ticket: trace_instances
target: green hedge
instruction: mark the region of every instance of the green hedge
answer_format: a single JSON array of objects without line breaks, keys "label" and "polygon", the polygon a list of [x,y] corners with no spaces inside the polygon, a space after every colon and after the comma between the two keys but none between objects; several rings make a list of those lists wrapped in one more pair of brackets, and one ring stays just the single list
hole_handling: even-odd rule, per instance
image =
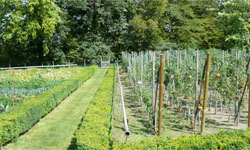
[{"label": "green hedge", "polygon": [[155,137],[140,141],[141,142],[127,143],[114,143],[112,149],[117,150],[171,150],[218,150],[216,149],[225,150],[243,150],[250,149],[250,130],[244,131],[239,130],[241,131],[223,131],[217,134],[211,134],[199,136],[200,135],[185,136],[175,139],[159,137]]},{"label": "green hedge", "polygon": [[77,150],[97,150],[110,149],[111,143],[111,134],[112,122],[113,102],[114,88],[116,80],[115,71],[115,66],[111,66],[108,70],[108,71],[103,80],[95,96],[91,101],[91,102],[79,128],[75,133],[75,137],[73,138],[72,149]]},{"label": "green hedge", "polygon": [[52,110],[62,101],[76,89],[85,81],[89,79],[96,71],[97,70],[97,66],[93,66],[89,67],[86,67],[80,74],[69,80],[64,82],[50,90],[45,92],[38,96],[30,100],[25,102],[21,105],[17,105],[12,111],[8,113],[4,113],[0,115],[0,145],[2,145],[13,139],[18,137],[21,134],[27,131],[28,130],[37,122],[44,116],[50,112]]}]

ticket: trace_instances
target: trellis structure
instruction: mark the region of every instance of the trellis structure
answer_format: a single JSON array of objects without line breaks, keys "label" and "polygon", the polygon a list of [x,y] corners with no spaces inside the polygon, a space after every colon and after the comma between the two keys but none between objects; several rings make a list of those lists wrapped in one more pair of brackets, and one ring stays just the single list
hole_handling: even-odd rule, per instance
[{"label": "trellis structure", "polygon": [[[139,101],[142,102],[142,106],[146,109],[149,121],[155,126],[155,132],[157,127],[157,113],[152,108],[156,107],[157,111],[158,101],[155,102],[155,97],[157,97],[155,90],[158,87],[155,82],[155,75],[156,71],[159,66],[160,54],[164,54],[166,57],[165,71],[166,77],[166,89],[165,103],[167,107],[176,108],[180,108],[183,98],[188,102],[185,108],[178,110],[181,112],[183,111],[188,124],[190,123],[190,127],[194,125],[194,111],[199,107],[197,117],[199,128],[199,130],[194,133],[199,133],[201,128],[201,120],[206,117],[202,114],[204,110],[202,107],[203,103],[196,105],[199,93],[201,88],[199,84],[204,68],[205,63],[207,56],[207,52],[211,52],[213,55],[211,67],[210,84],[208,91],[209,94],[208,99],[208,104],[209,108],[213,107],[213,110],[208,109],[209,114],[208,117],[214,117],[211,111],[216,111],[213,114],[216,114],[218,106],[220,106],[220,115],[223,116],[228,115],[228,123],[232,123],[230,120],[231,117],[235,118],[238,112],[243,113],[236,118],[235,128],[241,128],[236,126],[245,114],[250,117],[250,110],[249,115],[243,112],[247,112],[247,108],[244,106],[248,104],[244,100],[248,99],[249,95],[242,93],[246,85],[246,81],[249,73],[246,73],[246,65],[250,56],[249,50],[224,51],[212,49],[206,51],[190,50],[176,51],[178,50],[160,51],[153,52],[147,51],[142,53],[132,52],[133,53],[123,52],[123,60],[127,66],[130,77],[134,84],[134,90]],[[235,112],[231,111],[235,108]],[[240,111],[239,104],[242,110]],[[249,127],[250,125],[250,119],[249,120]],[[250,103],[249,105],[249,111],[250,109]]]}]

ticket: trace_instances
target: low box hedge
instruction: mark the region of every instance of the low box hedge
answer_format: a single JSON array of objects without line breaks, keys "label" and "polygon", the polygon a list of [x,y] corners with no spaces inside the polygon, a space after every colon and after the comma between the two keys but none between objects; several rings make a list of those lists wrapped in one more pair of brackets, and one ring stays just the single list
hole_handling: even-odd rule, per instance
[{"label": "low box hedge", "polygon": [[66,81],[50,90],[43,93],[27,101],[20,105],[17,105],[11,112],[7,112],[0,115],[0,145],[6,144],[8,142],[17,137],[28,130],[37,122],[44,116],[54,109],[57,105],[67,97],[85,81],[89,79],[96,71],[98,67],[96,66],[90,66],[92,67],[88,67],[84,68],[82,72],[71,79]]},{"label": "low box hedge", "polygon": [[139,142],[123,143],[115,142],[113,145],[112,149],[117,150],[245,150],[250,149],[250,130],[245,131],[239,130],[237,131],[222,131],[216,134],[198,135],[185,136],[175,139],[168,138],[162,137],[154,137],[143,140]]},{"label": "low box hedge", "polygon": [[110,66],[100,86],[100,87],[91,102],[82,121],[82,122],[77,130],[73,139],[72,149],[77,150],[103,150],[110,149],[111,147],[111,134],[112,122],[113,102],[114,88],[116,80],[115,71],[116,73],[115,66]]}]

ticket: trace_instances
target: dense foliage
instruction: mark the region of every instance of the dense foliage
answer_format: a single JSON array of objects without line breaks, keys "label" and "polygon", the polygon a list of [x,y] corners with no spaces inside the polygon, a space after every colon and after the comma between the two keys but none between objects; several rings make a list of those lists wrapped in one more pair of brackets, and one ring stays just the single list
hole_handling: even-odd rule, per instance
[{"label": "dense foliage", "polygon": [[32,63],[30,62],[36,63],[44,61],[44,57],[48,55],[52,46],[53,42],[55,42],[54,35],[56,32],[56,26],[62,22],[60,16],[61,11],[59,7],[54,4],[56,0],[41,0],[43,1],[35,0],[20,0],[16,1],[8,0],[0,0],[0,21],[1,19],[0,28],[0,41],[1,53],[0,57],[3,57],[3,63],[12,64],[19,64],[19,62],[24,63],[21,65]]},{"label": "dense foliage", "polygon": [[99,63],[102,57],[113,58],[119,55],[121,51],[132,51],[165,50],[175,48],[181,49],[192,48],[203,49],[216,48],[221,49],[246,48],[249,44],[250,35],[249,28],[250,2],[246,0],[145,0],[85,0],[81,1],[77,0],[19,0],[15,1],[7,0],[0,0],[0,66],[16,65],[47,64],[53,61],[56,63],[64,63],[69,61],[77,63]]}]

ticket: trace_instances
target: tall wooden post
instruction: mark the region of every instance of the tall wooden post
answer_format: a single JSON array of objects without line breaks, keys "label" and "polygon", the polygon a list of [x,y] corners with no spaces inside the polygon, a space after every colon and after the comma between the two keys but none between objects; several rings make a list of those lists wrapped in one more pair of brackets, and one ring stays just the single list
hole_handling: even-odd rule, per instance
[{"label": "tall wooden post", "polygon": [[209,80],[210,71],[211,59],[211,55],[209,51],[208,54],[208,61],[206,71],[206,79],[205,86],[204,97],[203,106],[202,119],[201,134],[205,133],[204,132],[205,126],[206,109],[208,96]]},{"label": "tall wooden post", "polygon": [[165,58],[163,54],[161,54],[160,57],[161,57],[160,70],[160,85],[159,100],[159,104],[158,119],[158,136],[161,136],[161,132],[162,132],[161,128],[162,124],[162,117],[163,103],[164,87],[164,72]]}]

